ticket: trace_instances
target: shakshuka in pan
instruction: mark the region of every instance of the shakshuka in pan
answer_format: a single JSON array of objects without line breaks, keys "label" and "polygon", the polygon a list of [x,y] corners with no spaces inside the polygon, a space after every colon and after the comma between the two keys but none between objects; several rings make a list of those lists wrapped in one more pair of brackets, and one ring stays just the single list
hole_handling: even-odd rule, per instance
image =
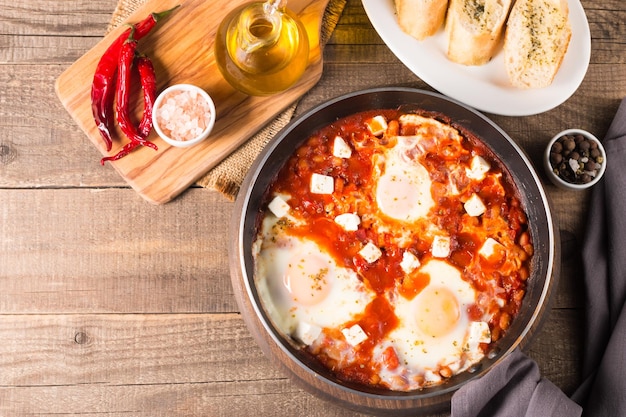
[{"label": "shakshuka in pan", "polygon": [[341,380],[396,391],[408,391],[438,385],[481,360],[492,344],[502,337],[520,308],[525,292],[533,249],[526,216],[511,177],[503,165],[480,140],[440,114],[423,111],[379,110],[360,112],[338,120],[316,131],[299,146],[272,182],[258,220],[258,231],[253,245],[255,281],[262,305],[274,325]]}]

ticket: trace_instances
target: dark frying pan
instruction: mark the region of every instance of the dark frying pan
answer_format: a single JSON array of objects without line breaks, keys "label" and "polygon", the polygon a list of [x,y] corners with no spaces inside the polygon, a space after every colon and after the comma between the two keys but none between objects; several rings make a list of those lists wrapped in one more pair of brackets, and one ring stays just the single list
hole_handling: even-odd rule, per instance
[{"label": "dark frying pan", "polygon": [[[230,272],[236,298],[243,317],[254,338],[268,357],[282,368],[304,389],[336,403],[359,411],[389,415],[416,415],[448,409],[453,393],[464,384],[484,374],[517,347],[525,347],[537,331],[550,303],[552,291],[556,284],[560,257],[560,244],[546,195],[538,176],[525,154],[509,136],[490,120],[474,110],[439,94],[408,88],[379,88],[347,94],[317,106],[293,121],[274,137],[252,165],[243,183],[235,204],[231,227],[232,243],[229,249]],[[291,341],[275,329],[263,309],[254,283],[252,247],[257,231],[258,218],[266,191],[280,169],[298,146],[314,131],[340,118],[366,110],[398,108],[408,109],[417,108],[442,113],[480,138],[505,165],[518,188],[521,200],[529,219],[530,231],[535,250],[526,295],[518,315],[503,338],[497,341],[482,361],[467,371],[453,377],[443,385],[411,392],[396,392],[353,385],[340,381],[314,362]]]}]

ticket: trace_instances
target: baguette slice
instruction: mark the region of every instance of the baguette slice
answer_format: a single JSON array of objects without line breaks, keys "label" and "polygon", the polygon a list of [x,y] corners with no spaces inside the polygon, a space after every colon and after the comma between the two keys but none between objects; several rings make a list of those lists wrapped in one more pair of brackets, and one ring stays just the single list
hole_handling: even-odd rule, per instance
[{"label": "baguette slice", "polygon": [[419,40],[422,40],[435,34],[443,24],[448,4],[448,0],[395,0],[395,6],[400,28],[406,33]]},{"label": "baguette slice", "polygon": [[514,86],[520,88],[542,88],[550,85],[554,79],[561,65],[568,48],[571,36],[571,29],[569,21],[569,12],[567,0],[517,0],[512,9],[507,25],[504,46],[505,66],[509,79]]},{"label": "baguette slice", "polygon": [[450,3],[446,20],[446,29],[448,45],[447,56],[451,61],[465,65],[483,65],[490,61],[496,52],[498,47],[501,43],[505,23],[511,8],[512,0],[450,0]]}]

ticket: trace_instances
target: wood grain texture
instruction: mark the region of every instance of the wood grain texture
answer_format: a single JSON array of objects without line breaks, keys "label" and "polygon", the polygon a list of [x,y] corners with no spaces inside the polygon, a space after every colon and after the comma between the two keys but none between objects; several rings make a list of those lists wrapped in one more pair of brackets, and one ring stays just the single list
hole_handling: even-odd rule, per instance
[{"label": "wood grain texture", "polygon": [[224,200],[219,194],[196,188],[165,207],[148,205],[130,189],[107,189],[23,190],[0,190],[3,207],[0,225],[0,252],[2,259],[0,266],[0,314],[46,314],[104,312],[127,313],[200,313],[225,313],[237,311],[229,281],[226,244],[232,204]]},{"label": "wood grain texture", "polygon": [[[128,18],[128,22],[138,22],[154,11],[167,10],[177,5],[182,5],[160,23],[140,44],[138,49],[154,60],[158,91],[169,85],[180,83],[195,84],[209,93],[216,104],[217,121],[209,139],[190,148],[178,148],[168,145],[153,131],[149,138],[159,147],[157,151],[142,147],[121,160],[112,163],[119,174],[143,197],[152,203],[159,204],[171,201],[319,81],[323,67],[319,33],[327,0],[298,0],[289,2],[289,7],[299,15],[309,34],[309,65],[303,76],[294,86],[282,93],[264,97],[251,97],[238,92],[225,81],[216,65],[213,49],[217,28],[229,11],[248,0],[230,1],[227,8],[222,3],[199,0],[169,0],[165,1],[149,0]],[[62,73],[56,81],[55,90],[63,105],[79,126],[104,156],[108,154],[93,120],[90,97],[91,85],[96,65],[106,49],[126,28],[122,24]],[[126,143],[119,129],[113,129],[114,146],[110,154],[115,154]],[[135,113],[141,110],[138,103]]]}]

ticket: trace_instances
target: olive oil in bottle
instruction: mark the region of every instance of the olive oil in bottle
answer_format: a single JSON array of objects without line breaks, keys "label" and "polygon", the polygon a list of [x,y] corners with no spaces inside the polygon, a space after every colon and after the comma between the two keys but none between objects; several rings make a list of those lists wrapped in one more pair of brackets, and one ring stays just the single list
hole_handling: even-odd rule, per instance
[{"label": "olive oil in bottle", "polygon": [[264,2],[252,2],[240,6],[227,15],[218,28],[214,50],[217,64],[223,76],[235,88],[249,95],[262,96],[281,92],[295,84],[302,76],[308,64],[309,46],[306,30],[297,16],[285,7],[286,0],[268,0]]}]

